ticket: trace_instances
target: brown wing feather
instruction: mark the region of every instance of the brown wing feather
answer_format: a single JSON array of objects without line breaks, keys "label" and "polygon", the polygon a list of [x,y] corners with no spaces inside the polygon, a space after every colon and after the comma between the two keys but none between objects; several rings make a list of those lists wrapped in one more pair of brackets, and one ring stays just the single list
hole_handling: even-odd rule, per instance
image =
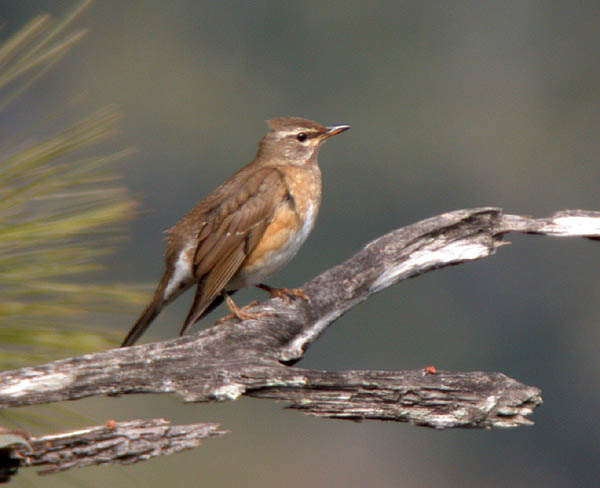
[{"label": "brown wing feather", "polygon": [[279,172],[273,168],[265,168],[248,175],[240,184],[239,189],[210,210],[205,216],[204,224],[199,233],[199,240],[194,259],[194,275],[198,282],[198,287],[194,301],[181,333],[201,317],[204,311],[222,291],[234,276],[247,256],[254,250],[272,219],[278,206],[284,201],[287,189]]},{"label": "brown wing feather", "polygon": [[227,256],[229,251],[246,240],[250,232],[256,227],[264,227],[260,224],[271,221],[276,209],[282,202],[287,191],[281,175],[275,168],[265,168],[251,174],[241,182],[238,189],[221,202],[219,206],[213,209],[206,220],[207,224],[200,234],[206,235],[204,239],[199,238],[194,259],[194,273],[196,278],[200,280],[204,274],[215,267],[223,255]]},{"label": "brown wing feather", "polygon": [[235,249],[225,258],[221,260],[218,267],[207,274],[202,284],[202,300],[209,303],[222,291],[224,287],[223,283],[227,283],[234,275],[245,258],[245,255],[242,244],[239,247]]},{"label": "brown wing feather", "polygon": [[245,254],[241,247],[230,254],[223,262],[219,268],[209,273],[201,283],[198,283],[193,304],[181,330],[180,335],[184,334],[188,327],[192,325],[202,317],[205,311],[219,295],[224,287],[220,285],[223,281],[227,282],[235,273],[245,258]]}]

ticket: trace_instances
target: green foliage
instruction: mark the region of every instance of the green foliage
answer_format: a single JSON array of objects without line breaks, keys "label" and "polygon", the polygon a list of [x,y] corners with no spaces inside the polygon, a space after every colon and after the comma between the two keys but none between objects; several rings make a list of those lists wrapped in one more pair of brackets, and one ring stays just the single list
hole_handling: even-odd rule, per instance
[{"label": "green foliage", "polygon": [[[139,306],[146,298],[145,294],[128,285],[88,283],[81,274],[100,269],[98,258],[111,252],[123,237],[126,222],[135,215],[135,202],[120,183],[113,164],[129,154],[129,149],[108,155],[89,156],[89,148],[115,132],[120,115],[114,107],[107,107],[61,132],[17,148],[15,142],[2,144],[0,153],[0,368],[13,368],[69,353],[98,350],[115,344],[116,338],[105,332],[94,330],[89,324],[93,315],[108,311],[113,313],[133,304]],[[0,47],[0,110],[4,109],[55,64],[85,33],[84,29],[65,35],[65,30],[90,2],[84,2],[61,21],[53,21],[47,14],[36,17]]]}]

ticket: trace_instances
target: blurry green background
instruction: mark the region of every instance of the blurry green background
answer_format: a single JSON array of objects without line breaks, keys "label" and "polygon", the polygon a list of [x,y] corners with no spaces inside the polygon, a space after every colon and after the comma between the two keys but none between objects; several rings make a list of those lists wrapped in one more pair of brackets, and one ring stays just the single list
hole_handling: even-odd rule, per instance
[{"label": "blurry green background", "polygon": [[[320,154],[325,196],[317,228],[293,262],[269,282],[277,286],[296,286],[354,253],[367,241],[387,231],[442,212],[465,207],[496,204],[509,212],[545,216],[564,208],[600,209],[597,192],[600,185],[600,11],[594,2],[359,2],[121,1],[105,0],[96,2],[77,23],[91,30],[84,42],[20,100],[9,107],[0,123],[2,137],[13,135],[83,95],[76,107],[56,118],[57,127],[72,122],[75,117],[115,101],[126,115],[113,147],[135,146],[137,151],[122,168],[127,186],[140,201],[141,215],[131,227],[130,237],[96,280],[156,283],[163,271],[163,231],[254,155],[257,141],[266,131],[265,119],[283,115],[304,116],[326,124],[349,123],[353,130],[329,142]],[[232,433],[189,452],[128,467],[99,467],[43,479],[44,486],[284,486],[471,487],[484,486],[597,486],[599,474],[600,336],[599,242],[509,235],[514,245],[485,260],[432,273],[382,292],[343,317],[310,349],[300,366],[312,368],[411,369],[433,364],[442,369],[500,371],[543,390],[545,404],[534,413],[535,427],[504,431],[434,431],[402,424],[370,422],[355,423],[309,418],[268,401],[246,399],[223,404],[183,404],[179,398],[163,396],[89,399],[68,406],[90,417],[76,425],[134,418],[166,417],[176,423],[219,422]],[[76,4],[75,0],[0,2],[3,40],[38,12],[61,15]],[[144,340],[174,337],[192,300],[187,294],[163,312]],[[137,312],[105,318],[105,327],[124,335],[136,317]],[[240,292],[240,303],[265,294]],[[209,326],[225,310],[221,309],[200,325]],[[17,478],[15,486],[42,480]]]}]

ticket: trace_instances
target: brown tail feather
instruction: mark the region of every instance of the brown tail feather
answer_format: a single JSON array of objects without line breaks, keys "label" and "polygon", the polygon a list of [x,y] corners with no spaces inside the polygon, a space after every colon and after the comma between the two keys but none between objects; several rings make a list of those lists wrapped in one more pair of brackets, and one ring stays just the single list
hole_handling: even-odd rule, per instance
[{"label": "brown tail feather", "polygon": [[133,345],[137,341],[160,312],[163,305],[162,297],[159,296],[155,296],[152,302],[149,304],[131,329],[121,345],[121,347],[125,347]]},{"label": "brown tail feather", "polygon": [[145,309],[127,335],[120,347],[125,347],[133,345],[141,336],[167,303],[163,298],[164,292],[169,280],[169,273],[165,273],[158,286],[151,302]]},{"label": "brown tail feather", "polygon": [[197,286],[196,292],[193,303],[187,316],[179,335],[182,336],[189,326],[190,326],[202,317],[204,313],[211,305],[212,301],[204,303],[203,305],[200,305],[203,300],[203,293],[202,288],[203,284],[199,283]]},{"label": "brown tail feather", "polygon": [[[179,336],[183,335],[188,328],[192,325],[201,320],[210,313],[216,308],[223,303],[224,299],[224,295],[220,294],[209,304],[199,313],[195,310],[193,305],[181,330]],[[237,290],[233,290],[228,292],[230,296],[236,293]]]}]

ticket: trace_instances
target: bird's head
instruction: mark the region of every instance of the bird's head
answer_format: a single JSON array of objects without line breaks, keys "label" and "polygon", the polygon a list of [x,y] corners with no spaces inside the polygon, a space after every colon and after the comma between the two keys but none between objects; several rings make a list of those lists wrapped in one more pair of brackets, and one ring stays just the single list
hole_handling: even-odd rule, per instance
[{"label": "bird's head", "polygon": [[292,164],[301,165],[315,160],[320,147],[326,139],[347,130],[351,127],[347,125],[324,126],[313,121],[297,117],[281,117],[267,121],[272,130],[264,136],[259,145],[259,156],[277,161],[285,160]]}]

